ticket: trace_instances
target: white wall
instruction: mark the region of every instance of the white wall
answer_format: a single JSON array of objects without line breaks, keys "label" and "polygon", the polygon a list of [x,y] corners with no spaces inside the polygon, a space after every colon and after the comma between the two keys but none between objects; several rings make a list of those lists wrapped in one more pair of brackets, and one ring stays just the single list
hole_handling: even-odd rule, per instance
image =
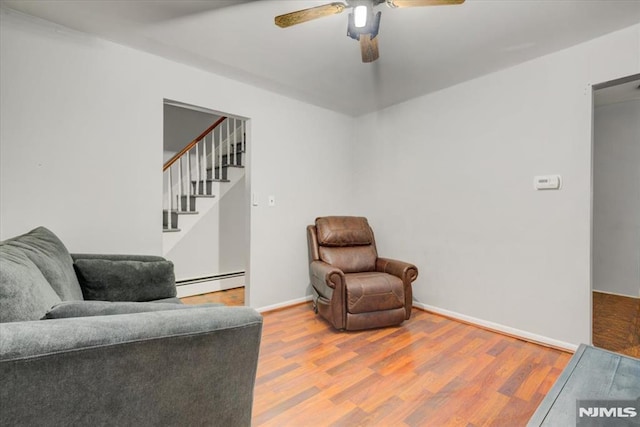
[{"label": "white wall", "polygon": [[[496,325],[505,325],[562,346],[590,342],[590,227],[592,84],[640,72],[640,24],[608,36],[428,95],[360,118],[357,125],[358,164],[355,175],[355,205],[368,215],[376,232],[379,254],[413,261],[421,272],[414,286],[414,296],[420,304]],[[562,174],[564,187],[558,191],[533,191],[533,176],[542,174]]]},{"label": "white wall", "polygon": [[[215,199],[196,198],[196,209],[199,213],[198,218],[179,214],[178,225],[182,230],[179,236],[169,232],[162,237],[170,239],[178,238],[177,243],[164,246],[164,256],[174,263],[176,280],[180,281],[204,278],[223,274],[245,272],[248,260],[246,220],[248,216],[249,207],[245,200],[246,184],[244,169],[232,168],[227,172],[231,182],[214,184]],[[182,223],[189,219],[197,221],[192,228],[182,228]],[[203,208],[203,202],[210,204],[210,209]],[[216,186],[220,186],[220,191],[216,191]]]},{"label": "white wall", "polygon": [[67,243],[72,251],[112,251],[158,253],[162,242],[156,226],[160,220],[162,143],[162,99],[158,99],[157,82],[150,72],[142,78],[140,74],[160,65],[155,59],[142,60],[136,51],[118,48],[90,37],[24,21],[1,13],[0,61],[1,121],[0,128],[1,218],[0,236],[6,238],[40,225],[48,226]]},{"label": "white wall", "polygon": [[[221,273],[219,261],[220,253],[223,247],[220,241],[220,203],[216,203],[206,213],[201,212],[197,221],[190,230],[181,232],[185,235],[169,250],[164,253],[165,258],[174,262],[174,271],[177,281],[196,279],[213,276]],[[181,219],[179,216],[178,223],[179,228]]]},{"label": "white wall", "polygon": [[640,99],[596,108],[594,112],[594,147],[593,268],[593,289],[633,297],[640,297]]},{"label": "white wall", "polygon": [[[316,216],[345,208],[351,203],[344,185],[351,178],[348,152],[352,129],[351,118],[173,62],[3,10],[0,25],[0,118],[0,239],[4,239],[44,224],[56,232],[73,252],[161,253],[162,159],[163,99],[170,99],[214,110],[251,118],[248,183],[261,205],[250,209],[250,281],[248,302],[258,308],[304,297],[307,293],[308,271],[305,226]],[[277,195],[277,207],[266,207],[267,194]]]},{"label": "white wall", "polygon": [[245,178],[244,176],[225,194],[220,207],[219,218],[220,222],[219,233],[221,250],[219,256],[219,273],[223,274],[236,272],[245,271],[246,267],[247,255],[245,245],[247,238],[247,234],[244,220],[246,213],[249,208],[245,202]]},{"label": "white wall", "polygon": [[163,107],[163,148],[165,152],[170,152],[177,153],[215,122],[220,116],[205,112],[166,104]]}]

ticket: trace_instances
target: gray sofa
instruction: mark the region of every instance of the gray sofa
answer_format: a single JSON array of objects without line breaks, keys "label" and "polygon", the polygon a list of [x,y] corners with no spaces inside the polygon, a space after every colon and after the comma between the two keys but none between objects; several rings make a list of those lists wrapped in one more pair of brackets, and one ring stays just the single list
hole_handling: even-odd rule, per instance
[{"label": "gray sofa", "polygon": [[172,263],[160,257],[70,254],[60,240],[48,229],[41,227],[26,234],[0,242],[0,426],[249,426],[263,318],[252,308],[212,305],[191,306],[181,304],[177,298]]}]

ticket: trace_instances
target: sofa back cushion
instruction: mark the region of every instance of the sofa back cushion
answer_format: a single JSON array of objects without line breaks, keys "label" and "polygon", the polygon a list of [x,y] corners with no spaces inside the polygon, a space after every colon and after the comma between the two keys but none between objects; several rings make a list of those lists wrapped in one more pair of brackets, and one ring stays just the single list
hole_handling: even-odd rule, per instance
[{"label": "sofa back cushion", "polygon": [[157,261],[116,260],[98,259],[76,259],[75,268],[82,285],[82,290],[85,300],[120,301],[142,302],[175,297],[176,293],[174,270],[173,262],[167,260]]},{"label": "sofa back cushion", "polygon": [[73,267],[73,261],[67,249],[54,233],[44,227],[39,227],[27,233],[2,242],[3,246],[11,247],[16,250],[21,252],[34,263],[53,289],[62,300],[83,300],[83,295]]},{"label": "sofa back cushion", "polygon": [[20,321],[39,320],[52,306],[62,301],[50,285],[40,270],[24,252],[3,242],[0,247],[0,323]]}]

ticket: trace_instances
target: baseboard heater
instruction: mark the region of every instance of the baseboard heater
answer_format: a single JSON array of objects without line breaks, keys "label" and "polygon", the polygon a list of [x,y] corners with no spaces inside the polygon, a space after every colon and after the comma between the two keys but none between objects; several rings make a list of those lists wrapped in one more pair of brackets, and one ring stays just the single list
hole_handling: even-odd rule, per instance
[{"label": "baseboard heater", "polygon": [[195,284],[199,283],[215,281],[237,277],[245,276],[245,271],[238,271],[240,272],[235,272],[216,275],[196,278],[176,281],[176,286],[183,286]]}]

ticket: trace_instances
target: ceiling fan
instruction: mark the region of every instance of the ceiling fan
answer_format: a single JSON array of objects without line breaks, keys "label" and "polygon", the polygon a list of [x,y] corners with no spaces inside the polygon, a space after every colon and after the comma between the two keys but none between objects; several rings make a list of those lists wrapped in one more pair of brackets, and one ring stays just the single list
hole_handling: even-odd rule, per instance
[{"label": "ceiling fan", "polygon": [[374,16],[373,9],[381,3],[386,3],[388,7],[393,8],[446,5],[456,5],[462,3],[466,0],[345,0],[345,2],[335,2],[315,7],[304,9],[281,15],[275,17],[275,24],[282,28],[288,27],[323,17],[341,13],[347,8],[352,8],[353,12],[349,16],[347,35],[360,42],[362,61],[366,63],[376,61],[379,56],[377,36],[380,22],[381,13],[379,10]]}]

